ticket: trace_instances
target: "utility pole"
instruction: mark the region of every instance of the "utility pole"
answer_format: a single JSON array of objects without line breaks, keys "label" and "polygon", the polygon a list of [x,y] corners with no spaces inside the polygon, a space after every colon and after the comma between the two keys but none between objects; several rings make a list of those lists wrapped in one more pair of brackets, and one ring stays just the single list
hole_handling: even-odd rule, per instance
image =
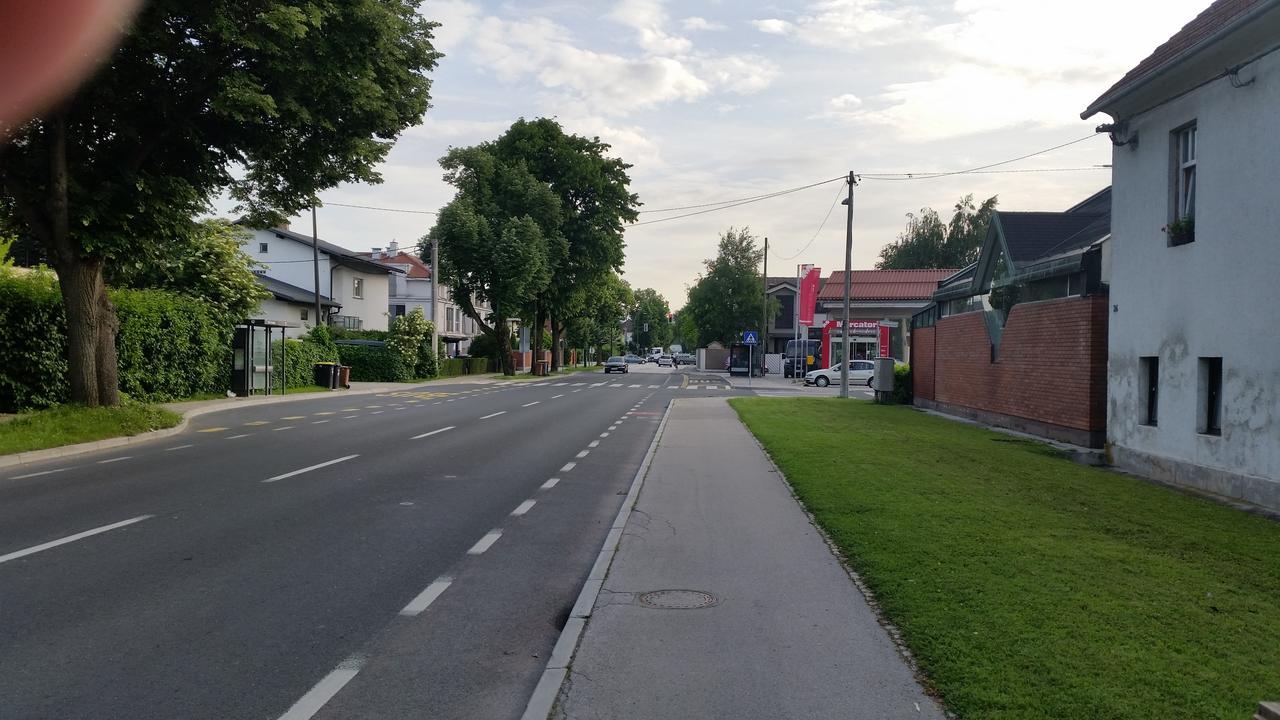
[{"label": "utility pole", "polygon": [[315,201],[314,198],[311,206],[312,226],[313,271],[314,281],[314,302],[315,326],[320,326],[321,322],[320,278],[318,258],[317,218]]},{"label": "utility pole", "polygon": [[762,278],[764,307],[762,313],[762,324],[760,330],[760,336],[762,339],[762,352],[767,352],[768,322],[768,278],[767,273],[768,251],[768,246],[769,242],[767,237],[764,238],[763,269]]},{"label": "utility pole", "polygon": [[[438,239],[431,237],[431,258],[430,262],[431,278],[432,341],[431,350],[432,354],[438,354],[439,350],[438,313],[438,294],[439,290],[438,277]],[[439,367],[439,359],[436,366]]]},{"label": "utility pole", "polygon": [[842,202],[848,206],[847,222],[843,308],[842,349],[841,368],[841,386],[840,397],[847,399],[849,395],[849,379],[850,333],[851,323],[850,319],[851,279],[851,256],[853,237],[853,225],[854,199],[853,190],[855,183],[854,172],[850,171],[847,178],[848,186],[848,194],[846,200]]}]

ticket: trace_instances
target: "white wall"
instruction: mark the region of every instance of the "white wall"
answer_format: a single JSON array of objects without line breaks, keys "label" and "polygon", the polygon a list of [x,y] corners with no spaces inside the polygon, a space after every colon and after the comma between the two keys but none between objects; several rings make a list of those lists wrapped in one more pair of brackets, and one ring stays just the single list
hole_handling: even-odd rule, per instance
[{"label": "white wall", "polygon": [[[246,243],[242,245],[242,249],[250,258],[267,265],[266,275],[297,287],[310,291],[315,283],[312,259],[312,250],[309,245],[305,245],[294,240],[280,237],[270,230],[254,230]],[[330,296],[329,280],[330,264],[328,255],[322,251],[319,254],[320,295]],[[259,252],[259,243],[267,243],[268,251],[265,255]]]},{"label": "white wall", "polygon": [[[333,300],[343,306],[338,314],[362,318],[364,330],[388,330],[389,275],[381,273],[376,274],[361,272],[339,265],[333,272]],[[353,296],[354,280],[357,276],[363,280],[362,299]]]},{"label": "white wall", "polygon": [[[314,310],[307,308],[307,320],[301,320],[301,312],[304,308],[300,305],[279,300],[274,297],[270,297],[261,301],[258,310],[251,317],[292,324],[301,326],[296,328],[292,327],[285,330],[286,336],[290,338],[298,338],[305,334],[314,324]],[[276,333],[278,339],[278,331],[272,331]]]},{"label": "white wall", "polygon": [[[1152,474],[1272,506],[1280,506],[1280,336],[1275,318],[1280,301],[1280,98],[1280,54],[1273,54],[1241,71],[1241,79],[1255,78],[1253,85],[1236,89],[1224,78],[1129,120],[1131,129],[1139,133],[1139,146],[1114,149],[1112,236],[1108,390],[1108,437],[1118,462]],[[1194,120],[1198,124],[1196,241],[1171,248],[1161,228],[1170,220],[1170,131]],[[1222,437],[1198,434],[1198,357],[1223,357]],[[1139,425],[1139,356],[1160,356],[1158,427]]]}]

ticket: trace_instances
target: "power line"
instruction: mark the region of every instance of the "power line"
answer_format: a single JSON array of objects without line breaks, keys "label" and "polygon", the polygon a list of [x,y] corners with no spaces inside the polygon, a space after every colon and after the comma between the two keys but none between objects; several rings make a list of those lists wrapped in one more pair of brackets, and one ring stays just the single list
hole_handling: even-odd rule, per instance
[{"label": "power line", "polygon": [[788,261],[797,258],[809,248],[817,238],[825,226],[835,207],[838,203],[845,193],[845,188],[841,185],[832,203],[818,228],[806,245],[793,255],[785,257],[782,257],[774,253],[776,258],[783,261]]},{"label": "power line", "polygon": [[642,210],[638,213],[656,213],[678,211],[711,207],[721,205],[758,200],[798,191],[824,184],[843,177],[839,177],[785,190],[772,192],[754,196],[702,204],[667,208]]},{"label": "power line", "polygon": [[389,212],[393,212],[413,214],[420,214],[439,215],[437,211],[418,210],[394,208],[347,204],[332,202],[323,202],[323,206],[329,206],[371,210]]},{"label": "power line", "polygon": [[846,179],[842,176],[804,186],[757,197],[690,213],[641,222],[634,223],[629,227],[634,227],[659,223],[700,215],[721,210],[728,209],[794,193],[798,191]]},{"label": "power line", "polygon": [[[879,180],[900,179],[912,180],[917,179],[928,179],[966,174],[975,174],[996,167],[1009,164],[1055,151],[1100,136],[1096,132],[1083,137],[1045,149],[1010,159],[964,170],[936,172],[904,173],[879,173],[875,172],[859,173],[860,177]],[[1027,172],[1036,171],[1030,168]]]}]

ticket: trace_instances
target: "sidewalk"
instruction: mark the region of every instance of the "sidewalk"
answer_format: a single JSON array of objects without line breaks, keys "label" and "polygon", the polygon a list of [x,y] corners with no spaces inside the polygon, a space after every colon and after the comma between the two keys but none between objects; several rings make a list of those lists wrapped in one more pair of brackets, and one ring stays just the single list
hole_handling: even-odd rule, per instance
[{"label": "sidewalk", "polygon": [[[933,700],[927,697],[864,599],[752,437],[723,398],[676,401],[561,690],[552,718],[835,718],[872,719],[945,717]],[[694,590],[712,597],[689,594],[645,595],[658,590]],[[697,609],[657,609],[652,604],[698,605],[713,603]]]}]

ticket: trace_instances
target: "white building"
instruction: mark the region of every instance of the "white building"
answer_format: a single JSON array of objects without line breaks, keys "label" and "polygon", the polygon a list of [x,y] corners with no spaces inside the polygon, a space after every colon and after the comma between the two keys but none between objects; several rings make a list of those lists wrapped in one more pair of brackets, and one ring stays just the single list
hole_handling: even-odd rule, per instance
[{"label": "white building", "polygon": [[[298,338],[305,334],[315,323],[315,295],[309,290],[294,286],[263,274],[257,274],[256,281],[271,294],[260,302],[258,310],[251,317],[286,324],[285,335],[290,338]],[[330,299],[322,295],[320,301],[322,313],[331,314],[338,312],[339,306]]]},{"label": "white building", "polygon": [[1109,337],[1107,436],[1114,464],[1151,476],[1280,510],[1280,337],[1274,316],[1280,300],[1280,61],[1280,0],[1218,0],[1095,101],[1082,115],[1110,114],[1114,149],[1112,233],[1114,238]]},{"label": "white building", "polygon": [[[329,317],[329,323],[351,329],[387,330],[391,277],[403,274],[402,270],[376,263],[353,252],[319,239],[319,287],[321,296],[332,301],[337,308]],[[315,285],[311,237],[292,232],[286,226],[267,229],[250,229],[248,238],[242,245],[242,252],[265,266],[263,274],[288,285],[311,292]],[[291,316],[286,318],[267,318],[297,323],[300,318]],[[303,321],[309,326],[316,323]]]}]

